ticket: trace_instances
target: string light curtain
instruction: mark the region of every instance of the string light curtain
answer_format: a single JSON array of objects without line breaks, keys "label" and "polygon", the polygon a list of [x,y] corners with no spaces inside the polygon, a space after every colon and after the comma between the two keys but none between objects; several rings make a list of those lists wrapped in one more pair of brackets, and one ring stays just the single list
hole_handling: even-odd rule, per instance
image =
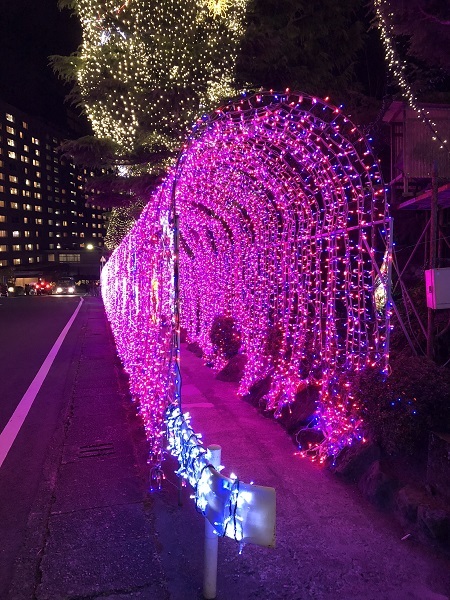
[{"label": "string light curtain", "polygon": [[[230,103],[198,121],[178,162],[134,228],[106,265],[102,282],[105,305],[117,339],[119,353],[129,373],[132,390],[137,388],[148,418],[150,438],[160,439],[162,424],[160,418],[173,395],[173,362],[168,362],[170,339],[167,323],[173,311],[173,246],[167,225],[174,205],[179,216],[179,274],[182,324],[190,341],[200,344],[207,362],[220,369],[224,361],[209,337],[214,319],[219,315],[232,318],[241,339],[241,350],[248,358],[238,393],[246,394],[254,384],[270,376],[270,389],[263,400],[277,418],[285,407],[299,400],[298,391],[315,387],[319,396],[312,426],[322,432],[324,438],[308,451],[320,460],[337,455],[342,448],[364,437],[360,409],[352,395],[352,377],[367,366],[386,372],[388,363],[390,234],[385,191],[378,165],[363,134],[338,108],[308,94],[261,92]],[[148,229],[159,220],[165,224],[152,251],[143,250],[153,238]],[[154,288],[162,298],[151,306]],[[160,256],[165,268],[155,268],[156,256]]]}]

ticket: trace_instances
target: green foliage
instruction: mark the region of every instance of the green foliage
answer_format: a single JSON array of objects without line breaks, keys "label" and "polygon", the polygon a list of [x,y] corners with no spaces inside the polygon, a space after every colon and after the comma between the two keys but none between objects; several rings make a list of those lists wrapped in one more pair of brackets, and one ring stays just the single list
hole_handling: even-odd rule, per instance
[{"label": "green foliage", "polygon": [[397,35],[402,37],[405,46],[409,57],[426,63],[427,67],[436,67],[450,73],[450,46],[448,42],[450,31],[450,3],[437,0],[410,0],[406,2],[402,0],[386,0],[385,16],[389,16],[391,22]]},{"label": "green foliage", "polygon": [[248,15],[248,24],[237,66],[238,77],[245,82],[268,88],[283,89],[287,87],[321,95],[338,94],[342,97],[342,89],[347,87],[354,78],[354,68],[357,54],[363,43],[363,26],[356,13],[361,4],[358,0],[324,0],[320,3],[308,2],[304,0],[252,0]]},{"label": "green foliage", "polygon": [[424,357],[399,357],[391,361],[391,375],[386,379],[377,372],[369,371],[363,374],[357,383],[357,395],[363,408],[364,421],[372,438],[390,455],[411,455],[426,446],[430,430],[450,431],[450,377],[447,371]]},{"label": "green foliage", "polygon": [[210,338],[217,352],[228,359],[237,354],[241,345],[241,335],[237,328],[233,317],[225,315],[217,315],[214,319],[211,329]]},{"label": "green foliage", "polygon": [[279,358],[283,340],[283,331],[279,327],[273,326],[268,327],[266,342],[264,354],[267,356],[269,356],[275,359]]},{"label": "green foliage", "polygon": [[76,140],[66,140],[61,145],[62,157],[70,159],[73,163],[84,166],[88,165],[91,168],[108,168],[117,164],[117,160],[118,144],[109,139],[102,139],[92,136],[84,136]]}]

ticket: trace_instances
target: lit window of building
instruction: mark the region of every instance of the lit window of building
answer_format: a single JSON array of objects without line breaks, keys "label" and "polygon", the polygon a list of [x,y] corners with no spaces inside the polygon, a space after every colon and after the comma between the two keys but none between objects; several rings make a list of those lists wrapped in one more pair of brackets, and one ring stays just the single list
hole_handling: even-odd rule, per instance
[{"label": "lit window of building", "polygon": [[17,209],[19,208],[19,204],[16,202],[11,202],[10,205],[12,209]]},{"label": "lit window of building", "polygon": [[30,263],[34,263],[35,261],[34,257],[28,257],[28,262]]},{"label": "lit window of building", "polygon": [[15,147],[15,141],[13,139],[9,138],[8,137],[7,142],[8,146]]},{"label": "lit window of building", "polygon": [[33,144],[38,145],[40,144],[40,142],[38,138],[34,137],[31,138]]},{"label": "lit window of building", "polygon": [[18,177],[13,175],[9,175],[9,181],[13,183],[18,183]]},{"label": "lit window of building", "polygon": [[62,262],[80,262],[81,258],[81,254],[66,254],[63,253],[59,254],[59,261]]},{"label": "lit window of building", "polygon": [[38,205],[35,206],[35,211],[38,212],[42,212],[42,206]]},{"label": "lit window of building", "polygon": [[8,113],[6,113],[6,120],[13,123],[15,122],[14,116],[12,114]]},{"label": "lit window of building", "polygon": [[10,188],[10,194],[13,195],[18,195],[18,189],[16,188]]},{"label": "lit window of building", "polygon": [[29,157],[22,155],[21,156],[21,162],[29,163],[30,161]]},{"label": "lit window of building", "polygon": [[7,250],[7,246],[3,244],[0,244],[0,252],[6,252]]},{"label": "lit window of building", "polygon": [[8,157],[12,159],[16,159],[17,157],[17,156],[16,152],[9,150],[8,151]]},{"label": "lit window of building", "polygon": [[25,244],[25,248],[26,250],[30,251],[34,249],[34,245],[29,243],[30,244]]},{"label": "lit window of building", "polygon": [[12,246],[12,250],[18,252],[16,251],[21,251],[21,245],[19,244],[13,244]]},{"label": "lit window of building", "polygon": [[2,222],[6,222],[6,216],[4,215],[0,215],[0,223]]},{"label": "lit window of building", "polygon": [[24,121],[23,120],[22,125],[23,129],[27,130],[28,128],[28,123]]},{"label": "lit window of building", "polygon": [[17,230],[16,230],[12,232],[12,237],[16,237],[14,238],[20,237],[20,232]]},{"label": "lit window of building", "polygon": [[36,218],[36,224],[41,225],[43,224],[43,219],[41,218]]},{"label": "lit window of building", "polygon": [[30,231],[24,231],[24,236],[28,238],[28,236],[29,238],[31,234]]},{"label": "lit window of building", "polygon": [[6,126],[6,129],[7,133],[14,135],[16,134],[14,133],[16,133],[14,128],[10,126]]},{"label": "lit window of building", "polygon": [[27,190],[23,190],[22,193],[23,196],[26,197],[31,197],[31,191]]},{"label": "lit window of building", "polygon": [[40,161],[36,159],[33,159],[32,164],[35,166],[40,166]]},{"label": "lit window of building", "polygon": [[29,152],[29,146],[25,144],[24,144],[23,148],[24,152]]},{"label": "lit window of building", "polygon": [[4,192],[4,186],[2,185],[0,185],[0,192]]},{"label": "lit window of building", "polygon": [[29,204],[23,204],[23,209],[26,210],[30,211],[32,210],[32,206]]},{"label": "lit window of building", "polygon": [[21,263],[21,259],[19,258],[13,258],[13,265],[20,265]]},{"label": "lit window of building", "polygon": [[36,193],[35,191],[34,196],[37,199],[41,199],[42,197],[41,193],[37,192]]}]

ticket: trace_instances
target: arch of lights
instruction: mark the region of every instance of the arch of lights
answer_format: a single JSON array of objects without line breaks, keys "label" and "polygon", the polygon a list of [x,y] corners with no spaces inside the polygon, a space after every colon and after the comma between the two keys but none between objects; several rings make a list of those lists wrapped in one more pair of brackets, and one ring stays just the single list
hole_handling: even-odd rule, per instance
[{"label": "arch of lights", "polygon": [[[324,435],[312,450],[320,460],[337,455],[342,448],[363,437],[364,425],[351,388],[355,373],[370,366],[385,372],[388,363],[390,234],[385,191],[379,167],[363,134],[338,108],[310,95],[286,91],[283,95],[264,91],[230,103],[198,121],[175,167],[151,199],[134,228],[112,255],[102,273],[102,293],[120,356],[130,378],[130,392],[137,401],[151,445],[151,458],[157,469],[162,459],[164,414],[169,404],[178,401],[178,316],[190,342],[199,343],[207,360],[219,369],[225,362],[211,342],[210,331],[216,315],[232,316],[242,341],[241,350],[248,358],[238,393],[246,394],[254,384],[270,375],[270,389],[265,397],[266,407],[277,418],[285,406],[302,400],[301,390],[316,389],[317,408],[311,425]],[[272,339],[277,339],[276,350],[269,346]]]}]

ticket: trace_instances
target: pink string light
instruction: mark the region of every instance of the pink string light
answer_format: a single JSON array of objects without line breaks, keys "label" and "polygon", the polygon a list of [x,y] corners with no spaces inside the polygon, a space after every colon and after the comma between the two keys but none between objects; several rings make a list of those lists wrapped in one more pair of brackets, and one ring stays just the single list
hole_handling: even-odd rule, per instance
[{"label": "pink string light", "polygon": [[[176,166],[152,198],[139,221],[112,256],[103,271],[102,292],[120,356],[130,376],[130,392],[138,400],[151,446],[151,457],[158,465],[162,458],[163,413],[176,394],[175,378],[178,355],[171,352],[174,308],[173,267],[178,258],[181,306],[181,325],[186,329],[189,341],[200,344],[206,360],[219,369],[224,361],[212,344],[209,333],[216,315],[232,316],[242,341],[241,350],[248,358],[238,392],[245,395],[255,383],[270,375],[270,389],[263,400],[276,417],[296,400],[298,391],[315,387],[319,396],[312,426],[322,432],[324,438],[312,448],[302,449],[320,460],[337,455],[342,448],[364,437],[360,409],[353,398],[351,381],[354,374],[369,366],[387,370],[390,305],[388,300],[389,224],[384,186],[378,165],[364,136],[341,110],[317,98],[287,91],[281,95],[265,91],[233,102],[198,120]],[[179,219],[179,257],[175,257],[170,215],[175,203]],[[268,352],[268,339],[278,338],[276,351]]]}]

